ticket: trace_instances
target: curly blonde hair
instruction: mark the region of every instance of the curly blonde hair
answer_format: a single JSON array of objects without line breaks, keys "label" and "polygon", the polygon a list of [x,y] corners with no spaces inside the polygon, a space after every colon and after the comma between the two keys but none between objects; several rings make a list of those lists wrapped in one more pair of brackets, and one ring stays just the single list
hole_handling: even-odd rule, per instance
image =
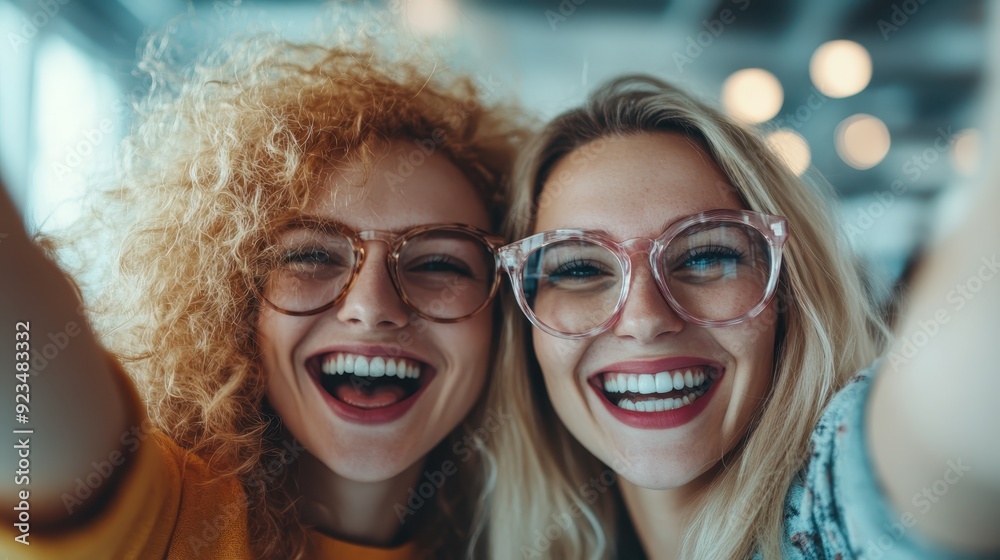
[{"label": "curly blonde hair", "polygon": [[[153,78],[149,96],[138,104],[136,123],[123,144],[119,170],[112,188],[103,190],[88,222],[105,239],[120,245],[115,271],[90,308],[96,329],[136,381],[152,421],[182,447],[204,457],[219,476],[238,476],[248,494],[250,542],[258,558],[300,558],[307,536],[284,485],[286,468],[266,470],[272,465],[288,465],[279,441],[280,422],[266,406],[265,383],[255,331],[260,304],[254,295],[258,257],[269,234],[268,225],[306,207],[316,175],[329,164],[347,160],[371,164],[376,149],[393,139],[435,139],[438,149],[472,180],[498,225],[507,204],[502,186],[518,142],[525,136],[512,107],[486,103],[470,77],[450,73],[410,55],[390,57],[370,40],[338,40],[334,46],[293,44],[269,35],[229,40],[182,70],[172,70],[165,37],[150,40],[139,67]],[[447,518],[435,535],[421,536],[423,550],[463,550],[472,501],[458,500],[455,494],[478,491],[475,467],[462,470],[467,480],[438,492],[436,512]],[[476,412],[450,437],[454,438],[475,421]],[[451,448],[448,439],[437,450]]]}]

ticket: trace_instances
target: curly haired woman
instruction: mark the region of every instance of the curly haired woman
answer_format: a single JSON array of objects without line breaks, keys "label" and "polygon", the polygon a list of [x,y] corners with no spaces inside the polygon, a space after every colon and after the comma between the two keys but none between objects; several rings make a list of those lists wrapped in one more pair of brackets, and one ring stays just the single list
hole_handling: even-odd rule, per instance
[{"label": "curly haired woman", "polygon": [[[493,303],[498,286],[496,230],[507,199],[500,186],[521,133],[508,109],[486,105],[468,78],[428,69],[419,61],[387,57],[373,45],[308,46],[257,38],[231,42],[181,73],[170,73],[152,44],[144,64],[155,80],[151,96],[140,108],[138,122],[124,144],[120,180],[104,194],[90,223],[118,258],[118,267],[88,312],[94,331],[81,319],[72,287],[17,225],[0,248],[3,330],[25,320],[36,350],[45,342],[43,333],[74,325],[73,340],[32,377],[31,548],[5,538],[1,551],[38,558],[456,558],[464,555],[481,482],[474,429],[491,421],[479,398],[498,357],[495,333],[502,309]],[[11,201],[3,194],[0,217],[4,224],[20,224]],[[5,476],[4,502],[18,491]],[[25,357],[4,345],[5,362]]]}]

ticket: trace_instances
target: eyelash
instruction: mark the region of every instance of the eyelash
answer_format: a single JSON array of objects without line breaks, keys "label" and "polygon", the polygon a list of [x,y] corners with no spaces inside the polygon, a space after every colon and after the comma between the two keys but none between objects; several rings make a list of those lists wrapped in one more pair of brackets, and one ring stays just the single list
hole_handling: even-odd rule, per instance
[{"label": "eyelash", "polygon": [[680,260],[682,265],[686,264],[693,260],[701,258],[707,255],[713,256],[717,258],[735,259],[739,260],[744,256],[743,252],[727,246],[710,244],[710,245],[700,247],[683,256]]},{"label": "eyelash", "polygon": [[424,260],[417,265],[419,267],[424,267],[428,265],[449,265],[450,268],[458,272],[467,276],[471,276],[471,273],[468,268],[464,264],[448,255],[435,255]]},{"label": "eyelash", "polygon": [[575,271],[588,267],[593,269],[600,273],[606,272],[602,267],[592,261],[578,258],[575,258],[571,260],[560,264],[552,272],[548,273],[549,277],[566,275]]}]

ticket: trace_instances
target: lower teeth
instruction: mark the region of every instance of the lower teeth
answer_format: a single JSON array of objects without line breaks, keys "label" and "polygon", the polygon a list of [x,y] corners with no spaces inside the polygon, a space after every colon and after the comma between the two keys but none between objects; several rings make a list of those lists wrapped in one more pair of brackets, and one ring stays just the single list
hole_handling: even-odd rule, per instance
[{"label": "lower teeth", "polygon": [[705,394],[711,384],[706,384],[687,394],[682,398],[648,399],[640,401],[633,401],[628,398],[623,398],[617,402],[617,407],[632,411],[649,412],[666,411],[675,409],[692,404],[696,400]]}]

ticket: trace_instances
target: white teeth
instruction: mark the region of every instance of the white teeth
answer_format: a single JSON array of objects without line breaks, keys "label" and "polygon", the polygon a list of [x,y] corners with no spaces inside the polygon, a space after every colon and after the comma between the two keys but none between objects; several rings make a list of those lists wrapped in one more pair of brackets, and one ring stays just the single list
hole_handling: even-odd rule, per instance
[{"label": "white teeth", "polygon": [[648,374],[643,374],[638,376],[638,389],[640,394],[650,394],[656,392],[656,385],[655,376]]},{"label": "white teeth", "polygon": [[386,367],[385,360],[381,357],[373,357],[369,362],[369,375],[372,377],[380,377],[385,375],[386,371]]},{"label": "white teeth", "polygon": [[682,397],[660,398],[646,398],[634,400],[627,398],[617,401],[617,406],[630,411],[647,412],[668,411],[690,405],[705,394],[709,387],[706,382],[710,380],[718,380],[722,374],[717,368],[699,368],[695,369],[670,372],[659,372],[655,374],[609,374],[604,377],[604,390],[609,393],[635,393],[645,395],[657,393],[665,394],[687,388]]},{"label": "white teeth", "polygon": [[660,372],[655,375],[656,388],[656,392],[663,393],[670,392],[673,388],[672,377],[669,372]]},{"label": "white teeth", "polygon": [[639,401],[633,401],[629,399],[623,399],[618,402],[617,406],[626,410],[642,412],[654,412],[667,411],[690,405],[700,396],[695,393],[686,396],[682,399],[675,398],[661,399],[647,399]]},{"label": "white teeth", "polygon": [[[603,379],[603,387],[606,392],[613,393],[622,393],[629,392],[641,394],[667,393],[684,389],[701,389],[709,379],[718,379],[717,369],[713,368],[699,368],[671,372],[667,371],[650,374],[640,374],[610,373],[605,375]],[[401,363],[399,376],[410,375],[410,366],[404,367]],[[391,375],[388,368],[392,361],[387,359],[387,374]]]},{"label": "white teeth", "polygon": [[353,374],[359,376],[379,377],[384,376],[394,376],[401,379],[408,378],[420,378],[420,366],[416,363],[403,358],[394,358],[379,356],[369,357],[339,352],[334,355],[327,356],[322,363],[321,368],[324,374]]},{"label": "white teeth", "polygon": [[629,392],[638,392],[638,376],[634,375],[628,375],[627,378],[627,388]]},{"label": "white teeth", "polygon": [[357,376],[369,376],[369,360],[365,357],[359,356],[355,358],[354,369],[355,369],[354,374]]}]

